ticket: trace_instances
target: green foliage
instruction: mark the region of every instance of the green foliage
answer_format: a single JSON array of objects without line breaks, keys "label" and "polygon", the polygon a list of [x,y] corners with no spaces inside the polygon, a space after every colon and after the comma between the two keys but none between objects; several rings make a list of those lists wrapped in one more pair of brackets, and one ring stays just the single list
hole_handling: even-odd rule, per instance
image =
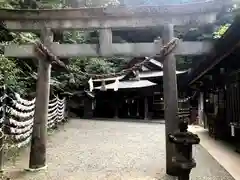
[{"label": "green foliage", "polygon": [[222,37],[228,29],[230,26],[230,24],[226,24],[221,26],[217,29],[218,30],[213,33],[214,36],[213,37],[214,39],[218,39]]},{"label": "green foliage", "polygon": [[39,39],[36,34],[32,33],[14,33],[12,32],[10,33],[14,39],[13,38],[12,43],[19,44],[33,43],[39,40]]},{"label": "green foliage", "polygon": [[63,34],[63,41],[64,43],[75,44],[81,44],[86,42],[86,37],[87,39],[86,33],[85,33],[81,31],[71,31],[73,32],[68,31],[64,31]]},{"label": "green foliage", "polygon": [[[51,86],[52,92],[67,91],[76,91],[86,83],[87,79],[83,76],[82,72],[85,72],[94,74],[114,72],[121,69],[127,61],[119,61],[119,58],[108,59],[98,58],[70,58],[67,63],[68,66],[73,72],[70,74],[63,70],[58,67],[54,66],[52,71]],[[36,60],[28,61],[30,60],[9,58],[4,57],[1,50],[0,63],[0,85],[4,84],[3,83],[4,71],[7,75],[7,86],[23,94],[27,92],[33,92],[35,91],[37,76],[37,64]],[[43,8],[63,8],[71,5],[74,0],[44,0],[40,1],[36,0],[0,0],[0,8],[16,9],[23,9],[30,8],[34,9]],[[96,32],[92,32],[88,33],[80,31],[72,31],[58,32],[54,32],[57,36],[56,41],[63,43],[75,44],[88,43],[96,42],[97,36]],[[37,34],[31,33],[15,33],[6,31],[3,27],[0,30],[0,35],[1,41],[5,42],[0,44],[5,46],[7,40],[7,43],[23,44],[28,43],[32,43],[40,39]]]},{"label": "green foliage", "polygon": [[114,72],[115,68],[114,70],[113,63],[106,61],[106,59],[95,58],[91,58],[89,62],[87,64],[85,68],[86,72],[91,72],[89,73],[93,72],[99,74],[105,73],[109,73]]},{"label": "green foliage", "polygon": [[1,71],[0,78],[0,84],[3,85],[4,83],[4,74],[8,75],[6,76],[7,84],[10,86],[17,85],[18,77],[18,76],[20,73],[21,72],[19,68],[16,67],[16,65],[12,59],[6,58],[2,55],[0,55],[0,73]]}]

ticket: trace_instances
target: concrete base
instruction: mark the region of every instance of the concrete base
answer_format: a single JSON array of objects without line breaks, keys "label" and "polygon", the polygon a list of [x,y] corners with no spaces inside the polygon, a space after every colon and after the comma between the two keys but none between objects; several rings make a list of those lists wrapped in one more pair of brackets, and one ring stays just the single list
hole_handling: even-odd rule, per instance
[{"label": "concrete base", "polygon": [[47,168],[47,164],[46,166],[39,168],[35,169],[29,168],[25,169],[25,171],[30,172],[38,172],[44,170],[48,169]]}]

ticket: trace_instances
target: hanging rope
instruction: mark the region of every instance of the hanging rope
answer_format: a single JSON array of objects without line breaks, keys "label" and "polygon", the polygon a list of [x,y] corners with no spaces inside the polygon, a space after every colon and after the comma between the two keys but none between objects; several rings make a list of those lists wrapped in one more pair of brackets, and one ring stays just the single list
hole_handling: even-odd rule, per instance
[{"label": "hanging rope", "polygon": [[[30,143],[32,135],[33,129],[34,120],[33,116],[35,111],[35,98],[31,100],[27,100],[22,98],[19,94],[15,93],[13,98],[7,95],[0,97],[0,100],[7,98],[11,101],[8,102],[7,108],[6,115],[5,119],[1,117],[1,122],[2,126],[1,131],[5,130],[4,131],[4,136],[8,139],[8,143],[3,145],[9,148],[20,148]],[[60,123],[64,121],[65,117],[65,99],[60,99],[57,97],[49,101],[48,112],[48,117],[47,128],[50,129],[57,126]],[[0,108],[1,112],[3,109],[1,106]]]}]

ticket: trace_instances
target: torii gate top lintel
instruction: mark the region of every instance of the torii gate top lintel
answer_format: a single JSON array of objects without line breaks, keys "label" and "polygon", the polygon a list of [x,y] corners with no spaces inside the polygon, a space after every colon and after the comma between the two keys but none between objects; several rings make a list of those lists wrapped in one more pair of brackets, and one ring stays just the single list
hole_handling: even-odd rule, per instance
[{"label": "torii gate top lintel", "polygon": [[[20,19],[23,17],[20,15],[28,15],[28,12],[32,14],[26,19],[35,19],[35,18],[39,19],[44,18],[51,13],[55,15],[59,15],[59,13],[63,13],[63,14],[71,12],[70,18],[74,18],[76,15],[79,18],[84,17],[88,17],[111,16],[138,16],[142,15],[155,16],[162,15],[166,16],[173,15],[180,15],[198,13],[218,12],[222,7],[230,3],[225,3],[213,1],[209,1],[205,2],[199,2],[179,4],[170,5],[156,6],[139,6],[127,7],[123,6],[117,7],[81,7],[77,8],[49,9],[17,9],[19,10],[13,9],[1,9],[1,13],[8,15],[7,13],[16,13],[14,14],[19,16],[1,16],[0,19],[10,19],[8,18],[16,19]],[[61,19],[63,18],[68,19],[70,16],[57,16]],[[54,17],[46,17],[51,19]]]},{"label": "torii gate top lintel", "polygon": [[176,5],[150,6],[124,7],[111,7],[103,8],[99,7],[93,8],[61,9],[30,10],[18,10],[0,9],[0,20],[5,21],[8,29],[20,31],[26,31],[41,30],[43,22],[48,27],[52,29],[64,30],[69,29],[95,29],[110,28],[114,29],[135,28],[149,27],[160,26],[169,23],[176,25],[185,25],[191,23],[200,24],[213,23],[216,18],[216,14],[225,6],[230,4],[230,2],[223,2],[210,1],[206,2],[190,3]]}]

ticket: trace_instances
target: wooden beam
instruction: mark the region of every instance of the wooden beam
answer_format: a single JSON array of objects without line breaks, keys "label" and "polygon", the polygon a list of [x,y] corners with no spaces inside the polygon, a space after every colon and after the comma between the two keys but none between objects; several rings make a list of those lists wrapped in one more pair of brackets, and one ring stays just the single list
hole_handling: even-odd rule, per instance
[{"label": "wooden beam", "polygon": [[207,41],[181,41],[177,46],[174,52],[175,55],[182,56],[188,56],[201,55],[208,54],[213,47],[213,44],[211,42]]},{"label": "wooden beam", "polygon": [[[99,45],[93,44],[60,44],[54,43],[50,46],[54,54],[61,58],[80,57],[80,56],[89,57],[103,56],[106,57],[118,56],[133,57],[140,57],[151,56],[156,53],[156,45],[153,43],[126,43],[112,44],[112,47],[108,50],[112,52],[106,52],[103,54],[100,53],[98,49]],[[209,53],[213,45],[209,42],[184,42],[180,41],[177,47],[174,51],[175,55],[183,56],[187,56],[202,55]],[[35,54],[34,53],[34,45],[9,45],[5,47],[5,56],[9,57],[30,58],[34,58]],[[107,50],[105,47],[105,51]]]}]

